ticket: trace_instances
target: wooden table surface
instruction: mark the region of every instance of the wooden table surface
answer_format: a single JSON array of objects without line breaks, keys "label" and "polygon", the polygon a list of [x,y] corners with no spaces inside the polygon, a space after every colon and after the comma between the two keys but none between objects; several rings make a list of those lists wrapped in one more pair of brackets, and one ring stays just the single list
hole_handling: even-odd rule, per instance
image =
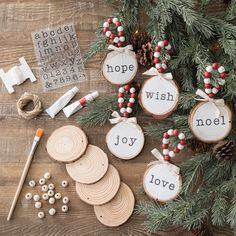
[{"label": "wooden table surface", "polygon": [[[38,79],[37,83],[26,82],[22,85],[16,87],[16,93],[9,95],[2,83],[0,89],[0,200],[0,235],[100,235],[149,235],[142,225],[144,218],[133,214],[129,221],[120,227],[114,228],[105,227],[96,219],[92,207],[82,202],[76,195],[74,182],[68,176],[64,165],[52,161],[45,150],[45,143],[52,131],[64,125],[76,125],[76,117],[80,112],[68,119],[61,113],[52,120],[45,112],[36,119],[27,121],[18,116],[16,108],[16,102],[24,91],[38,94],[42,98],[45,109],[72,86],[62,88],[47,93],[43,93],[39,77],[39,72],[31,38],[31,32],[57,24],[62,24],[68,22],[73,22],[76,28],[79,44],[83,54],[95,37],[95,30],[99,25],[104,16],[111,14],[112,9],[101,0],[65,0],[0,0],[0,68],[6,70],[17,64],[19,57],[24,56],[33,70]],[[32,190],[26,185],[30,179],[38,179],[48,170],[53,176],[53,181],[57,184],[64,179],[70,180],[70,187],[62,192],[71,198],[70,209],[67,215],[60,213],[52,217],[47,216],[44,220],[37,219],[37,212],[32,203],[27,202],[24,198],[24,194]],[[150,151],[159,145],[157,141],[146,137],[146,144],[141,154],[133,160],[127,161],[120,160],[109,153],[105,143],[105,136],[111,126],[107,125],[103,128],[99,127],[85,129],[89,142],[102,148],[109,155],[109,160],[119,171],[122,180],[132,188],[137,202],[143,199],[148,200],[140,191],[142,184],[142,177],[147,163],[153,160]],[[101,75],[101,61],[104,55],[97,55],[85,65],[88,81],[77,84],[81,91],[75,99],[96,89],[104,96],[109,93],[116,92],[116,88],[108,83]],[[11,221],[7,222],[6,218],[20,178],[35,132],[38,127],[44,128],[45,134],[36,152],[24,186]],[[178,230],[161,231],[154,235],[179,235],[184,236],[192,234],[179,228]],[[177,159],[180,162],[190,157],[193,153],[186,152]],[[214,235],[229,235],[228,231],[215,230]],[[144,124],[144,117],[142,114],[138,119],[140,124]],[[153,119],[145,117],[145,122]]]}]

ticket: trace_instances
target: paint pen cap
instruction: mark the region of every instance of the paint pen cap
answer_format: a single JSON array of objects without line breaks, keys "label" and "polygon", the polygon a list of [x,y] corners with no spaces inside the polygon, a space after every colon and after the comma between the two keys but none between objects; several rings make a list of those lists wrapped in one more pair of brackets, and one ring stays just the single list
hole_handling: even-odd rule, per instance
[{"label": "paint pen cap", "polygon": [[76,86],[72,88],[71,90],[75,95],[79,90]]},{"label": "paint pen cap", "polygon": [[98,91],[93,91],[95,92],[91,93],[91,95],[93,98],[94,99],[98,97],[99,95]]}]

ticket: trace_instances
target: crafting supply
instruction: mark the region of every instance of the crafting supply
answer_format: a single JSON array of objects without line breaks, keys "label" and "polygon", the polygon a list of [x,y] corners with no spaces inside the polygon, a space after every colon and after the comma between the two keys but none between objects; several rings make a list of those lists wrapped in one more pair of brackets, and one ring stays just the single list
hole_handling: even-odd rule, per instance
[{"label": "crafting supply", "polygon": [[29,186],[31,187],[35,187],[36,184],[34,180],[30,180],[32,181],[29,181]]},{"label": "crafting supply", "polygon": [[54,183],[53,185],[52,183],[48,185],[48,189],[51,190],[53,190],[55,188]]},{"label": "crafting supply", "polygon": [[[42,103],[40,99],[37,95],[25,92],[20,98],[17,102],[17,110],[19,115],[25,119],[28,119],[26,120],[32,119],[38,116],[43,110],[43,108]],[[24,110],[25,106],[31,102],[33,102],[33,106],[34,106],[33,110],[28,111]]]},{"label": "crafting supply", "polygon": [[47,192],[48,190],[48,186],[47,185],[43,185],[41,189],[42,189],[43,192]]},{"label": "crafting supply", "polygon": [[57,113],[67,105],[70,101],[76,94],[79,90],[77,87],[75,87],[73,88],[65,93],[65,94],[56,101],[52,106],[47,109],[46,110],[46,111],[51,118],[54,118]]},{"label": "crafting supply", "polygon": [[63,197],[62,202],[65,204],[69,203],[69,198],[67,197]]},{"label": "crafting supply", "polygon": [[49,195],[46,193],[45,192],[42,196],[43,200],[48,200],[49,199]]},{"label": "crafting supply", "polygon": [[51,178],[51,174],[48,172],[47,171],[44,175],[44,177],[47,181],[48,180]]},{"label": "crafting supply", "polygon": [[36,134],[34,138],[33,144],[29,155],[26,162],[21,178],[15,195],[7,218],[8,222],[10,220],[12,215],[18,198],[25,180],[27,174],[33,157],[35,151],[38,145],[39,141],[43,134],[43,129],[37,129]]},{"label": "crafting supply", "polygon": [[42,218],[46,217],[45,216],[44,212],[38,212],[38,218],[42,219]]},{"label": "crafting supply", "polygon": [[95,100],[99,95],[98,91],[96,91],[94,92],[89,94],[77,101],[67,106],[63,109],[63,111],[66,117],[68,118],[75,113],[81,109],[86,106],[86,104],[90,102]]},{"label": "crafting supply", "polygon": [[36,202],[40,200],[40,196],[37,194],[33,196],[34,201],[36,201]]},{"label": "crafting supply", "polygon": [[0,69],[0,77],[2,80],[5,86],[10,94],[14,92],[15,92],[14,87],[12,86],[22,84],[25,80],[29,78],[31,82],[35,82],[37,80],[33,73],[32,72],[24,57],[18,58],[21,65],[12,67],[12,68],[5,73],[3,69]]},{"label": "crafting supply", "polygon": [[32,195],[31,193],[27,193],[25,196],[25,197],[27,200],[31,200],[33,196]]},{"label": "crafting supply", "polygon": [[67,205],[63,205],[61,208],[62,212],[67,212],[69,208],[68,207]]},{"label": "crafting supply", "polygon": [[100,180],[106,173],[108,169],[108,158],[106,153],[98,147],[89,144],[84,155],[78,160],[74,162],[67,164],[66,165],[67,172],[74,181],[85,184],[91,184],[96,182]]},{"label": "crafting supply", "polygon": [[121,225],[127,221],[129,219],[133,212],[135,201],[135,199],[133,193],[129,187],[124,183],[121,183],[119,190],[115,197],[109,202],[103,205],[99,205],[99,206],[95,205],[94,207],[94,211],[97,218],[101,223],[107,226],[112,227],[116,227]]},{"label": "crafting supply", "polygon": [[61,193],[56,193],[55,195],[55,199],[57,199],[57,200],[61,199]]},{"label": "crafting supply", "polygon": [[35,208],[39,209],[40,208],[42,207],[42,203],[38,201],[35,203]]},{"label": "crafting supply", "polygon": [[61,184],[62,188],[63,186],[64,188],[68,186],[68,181],[64,180],[63,180]]},{"label": "crafting supply", "polygon": [[48,196],[51,196],[49,197],[54,196],[54,192],[51,188],[48,192]]},{"label": "crafting supply", "polygon": [[91,205],[101,205],[106,203],[112,199],[117,193],[120,186],[120,177],[118,172],[114,166],[110,165],[105,175],[98,182],[91,184],[83,184],[76,182],[76,191],[81,200]]},{"label": "crafting supply", "polygon": [[56,214],[56,209],[52,208],[50,209],[49,210],[49,214],[53,216],[54,215]]},{"label": "crafting supply", "polygon": [[50,157],[55,160],[60,162],[69,163],[73,162],[80,158],[84,153],[86,150],[88,142],[87,138],[84,132],[78,127],[69,125],[70,126],[64,126],[60,128],[55,130],[48,139],[46,146],[47,151]]},{"label": "crafting supply", "polygon": [[39,181],[40,186],[41,185],[44,185],[46,182],[47,181],[43,178],[42,177]]},{"label": "crafting supply", "polygon": [[54,204],[55,202],[55,198],[51,197],[49,199],[49,204]]}]

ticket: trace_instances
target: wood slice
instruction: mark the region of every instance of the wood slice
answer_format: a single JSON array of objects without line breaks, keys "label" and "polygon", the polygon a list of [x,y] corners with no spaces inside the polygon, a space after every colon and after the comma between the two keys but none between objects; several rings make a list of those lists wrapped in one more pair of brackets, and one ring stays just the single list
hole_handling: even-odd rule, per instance
[{"label": "wood slice", "polygon": [[106,173],[108,169],[108,158],[105,152],[98,147],[89,144],[85,153],[80,159],[75,162],[67,164],[66,163],[66,167],[67,171],[71,178],[77,182],[85,184],[91,184],[96,182],[102,178]]},{"label": "wood slice", "polygon": [[98,206],[94,206],[94,211],[98,220],[103,224],[110,227],[116,227],[121,225],[127,221],[129,219],[133,212],[135,201],[135,199],[132,191],[126,184],[122,182],[118,192],[116,196],[109,202],[103,205]]},{"label": "wood slice", "polygon": [[110,165],[109,165],[108,169],[104,177],[97,182],[96,183],[87,185],[88,184],[83,184],[76,182],[76,191],[81,200],[91,205],[101,205],[106,203],[110,201],[117,193],[119,189],[120,185],[120,177],[118,172],[114,166]]},{"label": "wood slice", "polygon": [[179,194],[181,190],[182,184],[182,180],[181,176],[172,170],[170,170],[169,166],[165,163],[157,163],[159,164],[154,164],[149,167],[146,171],[143,178],[143,186],[145,191],[148,196],[157,201],[164,202],[166,202],[175,199]]},{"label": "wood slice", "polygon": [[138,124],[133,124],[126,122],[120,122],[110,129],[110,130],[107,134],[106,138],[106,142],[109,150],[112,154],[121,159],[127,160],[131,159],[135,157],[142,151],[144,144],[144,135],[141,128]]},{"label": "wood slice", "polygon": [[221,106],[217,106],[220,111],[220,115],[218,118],[215,111],[215,106],[210,102],[202,102],[200,103],[194,107],[190,113],[188,121],[189,122],[189,126],[192,132],[195,137],[203,142],[208,143],[216,143],[221,140],[228,136],[232,128],[232,112],[228,106],[227,105]]},{"label": "wood slice", "polygon": [[159,78],[158,76],[154,76],[144,82],[140,91],[139,96],[139,103],[140,105],[147,114],[151,115],[156,119],[162,120],[168,117],[169,116],[177,109],[179,101],[179,90],[176,84],[173,80],[167,81],[164,79]]},{"label": "wood slice", "polygon": [[103,64],[103,74],[106,79],[111,83],[115,85],[123,85],[131,82],[134,78],[137,72],[138,66],[136,56],[134,52],[130,51],[129,54],[123,53],[118,53],[115,51],[111,51],[113,52],[108,53],[105,60]]},{"label": "wood slice", "polygon": [[51,158],[57,161],[65,163],[69,163],[73,162],[77,160],[83,155],[86,150],[88,143],[87,137],[86,136],[84,132],[78,127],[69,125],[70,126],[64,126],[54,131],[47,140],[46,149]]}]

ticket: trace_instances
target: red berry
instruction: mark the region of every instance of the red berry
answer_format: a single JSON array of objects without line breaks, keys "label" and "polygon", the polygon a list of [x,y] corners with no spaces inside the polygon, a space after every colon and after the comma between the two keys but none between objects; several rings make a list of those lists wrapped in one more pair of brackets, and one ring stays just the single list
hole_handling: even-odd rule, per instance
[{"label": "red berry", "polygon": [[180,151],[180,149],[179,149],[176,147],[173,149],[174,153],[179,153]]},{"label": "red berry", "polygon": [[110,29],[108,27],[104,27],[103,30],[104,34],[105,33]]},{"label": "red berry", "polygon": [[182,145],[186,145],[186,140],[184,139],[182,140],[180,140],[180,144]]},{"label": "red berry", "polygon": [[170,161],[170,156],[169,155],[165,155],[164,158],[165,159],[163,160]]},{"label": "red berry", "polygon": [[157,52],[161,52],[161,48],[162,47],[158,46],[156,47],[155,48],[156,53]]},{"label": "red berry", "polygon": [[211,98],[214,98],[214,94],[212,93],[211,93],[207,95]]},{"label": "red berry", "polygon": [[129,117],[129,113],[128,112],[124,112],[123,115],[124,117],[128,118]]},{"label": "red berry", "polygon": [[109,38],[112,40],[116,37],[115,36],[114,34],[111,34]]},{"label": "red berry", "polygon": [[168,139],[169,137],[168,133],[166,132],[164,133],[163,134],[163,138],[164,138]]},{"label": "red berry", "polygon": [[170,146],[168,144],[162,144],[162,149],[166,149]]},{"label": "red berry", "polygon": [[121,42],[119,42],[117,43],[118,47],[122,47],[123,45],[123,43]]},{"label": "red berry", "polygon": [[219,90],[223,87],[219,84],[218,84],[215,86],[217,90]]},{"label": "red berry", "polygon": [[161,68],[158,69],[159,74],[160,73],[164,73],[165,71],[165,69],[161,67]]},{"label": "red berry", "polygon": [[212,85],[210,84],[204,84],[204,88],[212,88]]},{"label": "red berry", "polygon": [[119,103],[118,106],[120,109],[123,107],[123,103]]},{"label": "red berry", "polygon": [[124,88],[127,92],[128,91],[130,90],[130,85],[125,85]]},{"label": "red berry", "polygon": [[223,72],[221,73],[220,74],[220,78],[225,79],[227,76],[228,75],[224,72]]},{"label": "red berry", "polygon": [[124,31],[119,31],[118,34],[119,37],[124,35]]},{"label": "red berry", "polygon": [[136,93],[132,93],[131,96],[131,98],[135,98],[136,97]]},{"label": "red berry", "polygon": [[211,73],[206,71],[207,72],[203,72],[205,73],[203,74],[205,78],[210,78],[211,77]]},{"label": "red berry", "polygon": [[172,53],[172,51],[170,50],[168,50],[165,52],[169,55],[173,54]]},{"label": "red berry", "polygon": [[113,18],[108,18],[107,21],[110,25],[113,21],[112,20],[112,19]]},{"label": "red berry", "polygon": [[164,39],[166,40],[163,40],[164,46],[167,46],[169,44],[168,40]]},{"label": "red berry", "polygon": [[119,21],[117,21],[116,24],[117,28],[119,26],[121,26],[121,22]]},{"label": "red berry", "polygon": [[219,68],[219,64],[217,63],[213,63],[212,66],[213,69],[216,70]]},{"label": "red berry", "polygon": [[175,136],[178,136],[179,134],[179,130],[177,129],[176,128],[173,132],[174,137]]},{"label": "red berry", "polygon": [[163,60],[162,62],[163,64],[167,64],[169,62],[167,60]]},{"label": "red berry", "polygon": [[132,107],[134,103],[130,103],[130,101],[127,105],[128,107]]},{"label": "red berry", "polygon": [[124,97],[124,93],[118,93],[118,97],[121,98],[119,97]]},{"label": "red berry", "polygon": [[160,59],[158,58],[154,58],[154,64],[156,64],[160,62]]}]

